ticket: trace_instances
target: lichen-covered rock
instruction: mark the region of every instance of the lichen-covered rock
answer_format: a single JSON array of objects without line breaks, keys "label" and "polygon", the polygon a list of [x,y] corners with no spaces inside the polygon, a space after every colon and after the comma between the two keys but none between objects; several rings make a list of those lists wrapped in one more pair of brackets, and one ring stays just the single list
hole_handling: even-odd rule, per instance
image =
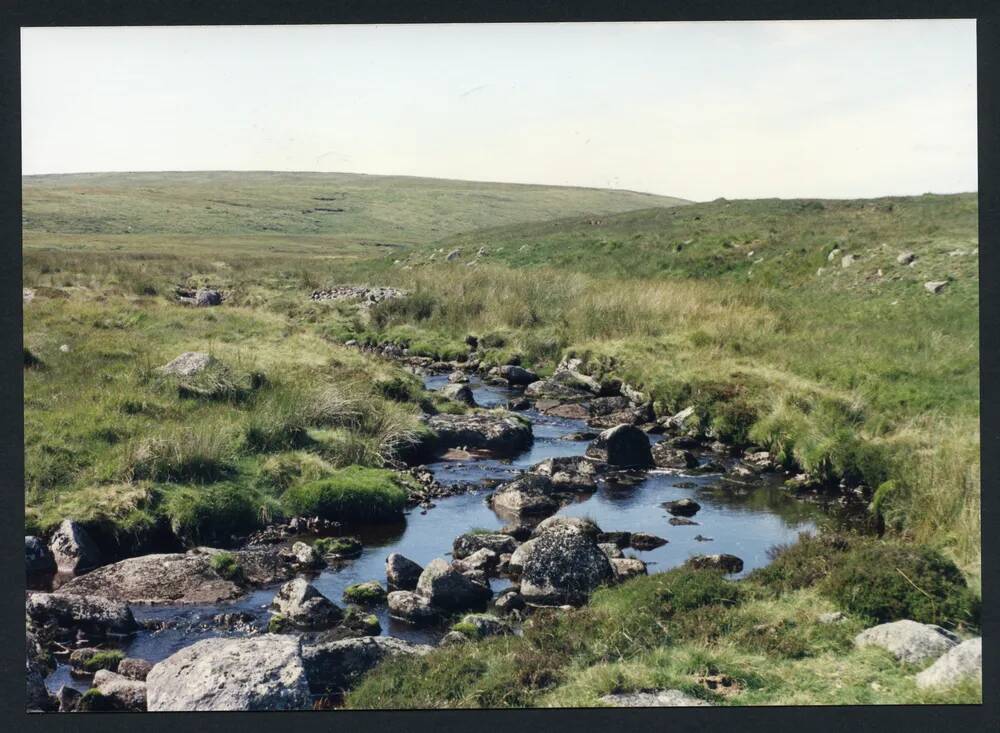
[{"label": "lichen-covered rock", "polygon": [[513,552],[518,544],[517,540],[511,535],[500,533],[480,533],[468,533],[458,536],[453,542],[452,556],[456,559],[463,559],[483,549],[490,550],[498,555]]},{"label": "lichen-covered rock", "polygon": [[267,634],[248,638],[218,638],[206,639],[184,648],[155,665],[146,679],[148,711],[202,711],[225,710],[270,711],[311,709],[312,705],[307,677],[300,651],[300,642],[295,636]]},{"label": "lichen-covered rock", "polygon": [[742,559],[734,555],[722,553],[724,554],[702,555],[696,555],[688,559],[688,564],[695,569],[707,569],[718,570],[728,573],[737,573],[742,571],[744,564]]},{"label": "lichen-covered rock", "polygon": [[617,544],[608,542],[609,543],[598,543],[598,546],[605,554],[609,559],[624,558],[624,554]]},{"label": "lichen-covered rock", "polygon": [[916,685],[922,689],[937,687],[944,688],[952,686],[969,677],[982,677],[982,638],[975,638],[963,642],[951,648],[940,657],[929,667],[916,675]]},{"label": "lichen-covered rock", "polygon": [[49,548],[60,572],[78,574],[97,567],[102,563],[101,554],[97,546],[83,527],[77,522],[65,519],[50,539]]},{"label": "lichen-covered rock", "polygon": [[637,576],[647,574],[647,568],[645,563],[641,559],[620,557],[622,558],[610,558],[612,569],[616,580],[621,581]]},{"label": "lichen-covered rock", "polygon": [[488,587],[472,581],[441,558],[433,560],[426,566],[417,583],[416,594],[427,600],[432,607],[448,610],[465,610],[482,606],[491,598],[492,593]]},{"label": "lichen-covered rock", "polygon": [[271,603],[271,608],[289,624],[297,628],[315,630],[326,629],[338,624],[343,618],[342,610],[310,584],[302,578],[296,578],[281,587]]},{"label": "lichen-covered rock", "polygon": [[493,602],[492,606],[498,613],[506,615],[520,610],[524,608],[526,604],[524,597],[516,589],[510,588],[501,593]]},{"label": "lichen-covered rock", "polygon": [[561,503],[554,495],[557,491],[548,477],[528,473],[524,474],[513,481],[503,485],[490,496],[490,505],[501,514],[507,513],[514,516],[527,515],[546,515],[557,511]]},{"label": "lichen-covered rock", "polygon": [[539,463],[529,469],[531,473],[547,477],[551,481],[553,489],[559,492],[582,493],[595,491],[597,487],[596,481],[597,469],[595,462],[584,457],[553,457]]},{"label": "lichen-covered rock", "polygon": [[453,561],[452,566],[460,572],[474,579],[480,577],[487,578],[495,573],[499,562],[499,555],[491,550],[483,548],[463,558]]},{"label": "lichen-covered rock", "polygon": [[54,573],[57,569],[55,560],[49,549],[40,538],[33,536],[25,536],[25,569],[26,575],[47,574]]},{"label": "lichen-covered rock", "polygon": [[160,372],[164,374],[183,377],[191,377],[203,371],[215,363],[215,359],[210,354],[203,352],[184,352],[164,366],[160,367]]},{"label": "lichen-covered rock", "polygon": [[318,551],[312,546],[300,541],[296,541],[289,550],[283,551],[284,558],[303,569],[312,569],[321,567],[326,563]]},{"label": "lichen-covered rock", "polygon": [[211,565],[208,555],[186,553],[150,554],[126,559],[73,579],[60,588],[61,593],[96,595],[134,603],[185,603],[210,604],[235,598],[243,592],[239,585],[232,580],[222,577]]},{"label": "lichen-covered rock", "polygon": [[414,590],[423,568],[415,562],[398,553],[391,553],[386,560],[386,570],[387,584],[390,590]]},{"label": "lichen-covered rock", "polygon": [[660,441],[652,446],[651,451],[654,463],[658,468],[681,469],[695,468],[698,464],[698,459],[690,452],[681,448],[677,448],[663,441]]},{"label": "lichen-covered rock", "polygon": [[401,590],[388,593],[387,598],[387,604],[391,616],[408,622],[415,625],[425,625],[433,623],[440,617],[441,612],[432,606],[429,601],[413,592]]},{"label": "lichen-covered rock", "polygon": [[26,611],[29,618],[40,626],[53,625],[61,629],[72,630],[78,629],[93,635],[120,634],[128,634],[134,632],[138,627],[130,607],[125,603],[100,596],[78,595],[60,592],[56,593],[32,593],[26,597]]},{"label": "lichen-covered rock", "polygon": [[264,585],[287,579],[294,574],[294,566],[284,561],[278,552],[265,549],[256,549],[230,552],[242,572],[242,582],[221,576],[212,566],[211,558],[222,551],[211,548],[198,548],[188,553],[151,554],[127,559],[97,569],[85,575],[74,578],[59,588],[61,593],[98,595],[132,603],[212,604],[236,598],[245,592],[244,583],[252,585]]},{"label": "lichen-covered rock", "polygon": [[709,702],[693,697],[675,689],[655,691],[611,694],[600,697],[600,702],[613,707],[675,707],[698,706],[709,706]]},{"label": "lichen-covered rock", "polygon": [[596,540],[602,534],[599,526],[593,520],[586,518],[567,516],[552,516],[540,522],[533,530],[531,534],[532,537],[537,537],[549,531],[559,529],[570,529],[593,538]]},{"label": "lichen-covered rock", "polygon": [[127,678],[120,674],[107,670],[100,670],[94,674],[93,685],[107,700],[111,709],[126,712],[141,712],[146,710],[146,686],[145,682]]},{"label": "lichen-covered rock", "polygon": [[432,650],[430,646],[413,644],[397,638],[382,636],[367,636],[318,644],[303,644],[302,657],[311,690],[316,694],[348,690],[362,676],[386,659],[401,656],[423,655]]},{"label": "lichen-covered rock", "polygon": [[119,662],[117,670],[118,674],[129,679],[140,681],[144,681],[152,668],[153,664],[147,660],[130,657],[126,657]]},{"label": "lichen-covered rock", "polygon": [[475,407],[476,403],[473,392],[468,384],[460,383],[449,383],[440,389],[441,395],[447,398],[461,403],[471,407]]},{"label": "lichen-covered rock", "polygon": [[623,467],[645,468],[653,466],[653,461],[648,436],[641,430],[631,425],[621,424],[602,432],[588,447],[586,452],[587,456],[614,466]]},{"label": "lichen-covered rock", "polygon": [[912,620],[901,620],[878,625],[863,631],[855,637],[854,642],[857,647],[877,646],[891,652],[898,660],[914,664],[919,664],[940,656],[959,643],[959,637],[952,633],[936,625],[919,623]]},{"label": "lichen-covered rock", "polygon": [[434,443],[437,450],[442,451],[451,448],[467,448],[485,450],[499,456],[510,456],[529,448],[533,440],[531,423],[511,413],[492,412],[466,415],[439,414],[427,419],[427,426],[437,435]]},{"label": "lichen-covered rock", "polygon": [[550,605],[579,605],[585,602],[596,588],[613,580],[614,574],[609,560],[597,545],[596,537],[569,527],[556,527],[523,544],[519,549],[526,548],[519,561],[520,567],[520,593],[528,603]]}]

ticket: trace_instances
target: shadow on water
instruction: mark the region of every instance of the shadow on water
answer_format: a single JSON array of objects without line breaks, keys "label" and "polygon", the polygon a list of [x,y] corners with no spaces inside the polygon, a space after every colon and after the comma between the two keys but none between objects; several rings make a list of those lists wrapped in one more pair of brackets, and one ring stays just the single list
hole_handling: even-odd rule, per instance
[{"label": "shadow on water", "polygon": [[[812,531],[822,524],[847,521],[838,506],[797,499],[779,487],[781,476],[773,476],[767,483],[745,486],[722,481],[719,474],[692,475],[674,471],[653,471],[629,485],[598,484],[598,490],[560,509],[559,515],[593,518],[605,531],[621,530],[646,532],[668,539],[668,543],[651,551],[626,551],[648,563],[650,573],[661,572],[683,563],[694,554],[731,553],[743,558],[743,575],[767,563],[769,548],[794,541],[800,532]],[[450,553],[453,538],[476,527],[493,531],[507,523],[485,503],[493,484],[514,478],[520,471],[552,456],[583,456],[588,442],[562,439],[564,435],[589,430],[584,421],[552,417],[528,409],[521,414],[532,420],[535,438],[530,449],[510,460],[478,459],[435,462],[427,466],[442,484],[471,484],[470,492],[436,500],[431,510],[413,509],[402,522],[355,526],[342,533],[358,537],[365,544],[361,556],[332,564],[310,579],[317,589],[339,605],[344,605],[343,592],[349,585],[371,580],[385,581],[385,558],[395,551],[423,565]],[[163,623],[166,628],[143,631],[122,644],[124,653],[155,662],[202,638],[247,633],[246,626],[259,631],[266,628],[269,615],[267,609],[277,587],[262,588],[235,602],[204,606],[136,606],[133,610],[140,622]],[[441,628],[417,628],[389,617],[385,605],[372,609],[381,624],[382,633],[420,643],[435,643],[445,631]],[[690,526],[672,526],[663,502],[692,497],[702,506]],[[476,401],[483,406],[502,405],[518,393],[472,381]],[[219,613],[245,613],[249,623],[240,630],[226,630],[210,620]],[[86,690],[88,681],[72,679],[63,665],[47,681],[53,691],[64,683]],[[431,390],[447,384],[447,377],[433,376],[424,380]],[[504,578],[492,581],[495,592],[509,585]]]}]

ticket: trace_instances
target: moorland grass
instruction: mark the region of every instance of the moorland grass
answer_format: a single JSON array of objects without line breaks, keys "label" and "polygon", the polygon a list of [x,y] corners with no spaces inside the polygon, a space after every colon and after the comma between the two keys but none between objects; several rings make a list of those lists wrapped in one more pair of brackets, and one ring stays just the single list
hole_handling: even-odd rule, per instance
[{"label": "moorland grass", "polygon": [[401,517],[408,495],[396,473],[387,470],[352,466],[334,472],[328,477],[290,487],[281,497],[283,505],[293,514],[303,516],[315,516],[338,521],[376,521]]}]

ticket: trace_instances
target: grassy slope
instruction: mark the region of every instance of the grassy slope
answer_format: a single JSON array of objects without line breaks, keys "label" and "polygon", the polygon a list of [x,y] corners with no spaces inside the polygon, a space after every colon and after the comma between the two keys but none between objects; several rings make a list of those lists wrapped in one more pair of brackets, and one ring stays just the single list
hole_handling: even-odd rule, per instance
[{"label": "grassy slope", "polygon": [[[191,513],[188,499],[209,486],[235,486],[249,496],[262,517],[280,510],[278,495],[299,478],[321,478],[334,467],[356,463],[378,465],[393,439],[415,429],[416,404],[396,405],[379,397],[375,379],[401,379],[397,370],[366,360],[329,342],[331,325],[358,320],[352,307],[308,301],[309,291],[321,283],[318,272],[382,250],[372,243],[419,242],[464,229],[593,210],[614,211],[676,200],[627,192],[341,174],[232,173],[144,173],[25,177],[24,181],[24,285],[40,288],[37,299],[25,305],[24,344],[45,366],[25,371],[26,496],[29,528],[44,532],[65,516],[106,520],[114,527],[143,529],[156,515]],[[254,370],[266,373],[270,386],[240,403],[180,398],[175,387],[156,378],[154,368],[186,350],[208,350],[244,377]],[[186,309],[172,300],[175,285],[222,287],[228,294],[225,307],[211,310]],[[304,417],[321,392],[340,401],[329,414]],[[344,208],[344,212],[307,212],[317,207]],[[305,471],[300,456],[291,451],[306,447]],[[220,494],[218,511],[233,506]],[[363,406],[349,400],[373,393]]]},{"label": "grassy slope", "polygon": [[[168,198],[120,195],[83,207],[54,182],[26,181],[25,286],[59,288],[69,299],[43,291],[25,309],[25,343],[47,366],[25,372],[28,525],[44,528],[66,515],[108,516],[122,528],[141,523],[157,511],[185,516],[192,500],[228,485],[252,497],[251,512],[281,511],[277,499],[286,487],[327,475],[334,465],[377,464],[383,441],[410,426],[418,406],[384,401],[376,382],[401,376],[333,343],[351,337],[406,336],[424,350],[460,348],[466,332],[490,337],[490,358],[503,360],[516,353],[548,370],[562,354],[574,350],[651,391],[662,411],[697,402],[715,424],[733,403],[750,405],[762,437],[796,436],[795,457],[816,466],[856,440],[894,448],[893,476],[905,486],[895,501],[906,533],[950,549],[974,577],[978,557],[977,276],[974,256],[947,253],[977,246],[974,196],[936,197],[869,202],[726,202],[499,227],[431,242],[435,234],[411,229],[414,247],[373,258],[366,242],[383,240],[362,229],[308,233],[287,203],[300,195],[276,187],[230,217],[201,219],[204,230],[180,231],[192,210],[160,205]],[[693,609],[696,633],[671,637],[646,617],[645,593],[663,581],[651,578],[602,593],[591,608],[523,641],[502,639],[436,652],[415,668],[390,665],[367,681],[350,703],[361,706],[534,704],[593,704],[606,692],[668,685],[692,690],[696,674],[724,672],[745,686],[733,703],[869,703],[979,700],[975,685],[935,696],[915,690],[910,670],[873,651],[852,651],[848,642],[860,620],[827,631],[816,626],[815,614],[833,607],[809,588],[773,597],[750,586],[739,609]],[[263,369],[274,383],[257,398],[238,404],[183,400],[150,377],[150,368],[187,349],[209,349],[242,372]],[[310,303],[304,296],[319,284],[368,280],[417,290],[409,302],[377,308],[369,318],[332,303]],[[138,446],[152,437],[177,447],[176,462],[193,467],[192,481],[122,483]],[[333,383],[369,409],[347,421],[336,405],[309,424],[306,447],[260,446],[261,436],[293,437],[300,412],[315,403],[313,388]],[[231,298],[219,309],[197,312],[172,303],[172,286],[203,283],[226,288]],[[848,269],[826,259],[835,244],[861,257]],[[198,475],[217,458],[231,468],[223,483]],[[946,275],[954,279],[942,295],[930,296],[920,285]],[[430,251],[463,248],[457,263],[429,262]],[[895,265],[895,254],[906,247],[921,255],[912,269]],[[777,629],[774,643],[753,638],[763,625]],[[229,493],[211,505],[228,516]],[[480,245],[488,251],[473,267],[465,266]],[[237,190],[218,185],[222,200],[232,201]],[[260,230],[283,220],[289,229]]]},{"label": "grassy slope", "polygon": [[[501,360],[515,353],[544,367],[571,350],[647,389],[665,413],[699,401],[720,430],[731,432],[752,419],[750,437],[786,451],[803,468],[826,474],[855,473],[873,489],[891,478],[882,497],[886,518],[918,539],[948,544],[974,574],[979,552],[978,293],[976,198],[972,194],[855,201],[724,201],[494,229],[456,237],[414,250],[400,267],[386,260],[343,277],[388,280],[420,292],[414,307],[388,306],[376,315],[377,336],[410,335],[421,343],[458,343],[468,331],[504,344],[494,356]],[[464,250],[460,260],[441,264],[439,252],[458,246]],[[942,294],[930,295],[922,285],[928,280],[950,280]],[[919,256],[911,267],[897,264],[896,255],[909,249]],[[473,257],[470,244],[487,247],[485,257]],[[843,253],[856,258],[844,268]]]}]

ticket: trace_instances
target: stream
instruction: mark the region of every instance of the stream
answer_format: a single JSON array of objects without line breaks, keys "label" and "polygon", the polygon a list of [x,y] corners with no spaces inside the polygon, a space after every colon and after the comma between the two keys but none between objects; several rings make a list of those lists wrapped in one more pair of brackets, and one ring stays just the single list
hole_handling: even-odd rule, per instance
[{"label": "stream", "polygon": [[[685,562],[693,554],[729,553],[744,559],[743,575],[768,563],[768,549],[795,540],[798,534],[838,518],[839,507],[795,498],[781,488],[781,474],[765,474],[765,481],[742,492],[712,490],[720,474],[693,474],[672,470],[653,470],[635,485],[611,485],[600,481],[598,490],[557,511],[558,515],[591,518],[605,531],[640,531],[666,538],[669,543],[650,551],[628,551],[646,562],[650,573],[662,572]],[[373,579],[385,584],[385,557],[396,551],[422,565],[450,553],[453,539],[474,528],[498,529],[509,523],[493,512],[485,501],[497,481],[511,480],[523,470],[551,456],[583,456],[589,441],[562,440],[565,435],[590,430],[585,421],[552,417],[530,409],[520,413],[533,422],[534,442],[530,449],[511,460],[483,459],[443,460],[427,465],[441,484],[469,483],[476,486],[468,493],[434,500],[434,508],[409,510],[401,523],[349,527],[343,532],[361,539],[365,547],[359,558],[333,563],[308,580],[323,594],[343,607],[343,590],[350,585]],[[248,631],[221,628],[210,619],[221,612],[251,613],[255,629],[266,629],[269,605],[278,585],[253,591],[237,601],[203,606],[132,606],[137,621],[166,621],[170,627],[154,631],[144,630],[120,643],[124,655],[156,662],[201,639],[215,636],[244,634]],[[389,616],[385,604],[374,609],[384,634],[419,643],[435,644],[448,629],[442,627],[418,628]],[[694,519],[697,525],[671,526],[663,502],[689,497],[702,505]],[[477,404],[488,407],[506,404],[519,391],[487,385],[474,378],[470,382]],[[53,693],[64,685],[86,691],[90,680],[71,677],[67,664],[61,663],[45,682]],[[447,383],[447,375],[425,376],[425,386],[433,391]],[[494,592],[510,585],[506,578],[492,579]],[[730,466],[733,459],[720,459],[716,453],[706,457]],[[654,443],[661,436],[649,435]]]}]

